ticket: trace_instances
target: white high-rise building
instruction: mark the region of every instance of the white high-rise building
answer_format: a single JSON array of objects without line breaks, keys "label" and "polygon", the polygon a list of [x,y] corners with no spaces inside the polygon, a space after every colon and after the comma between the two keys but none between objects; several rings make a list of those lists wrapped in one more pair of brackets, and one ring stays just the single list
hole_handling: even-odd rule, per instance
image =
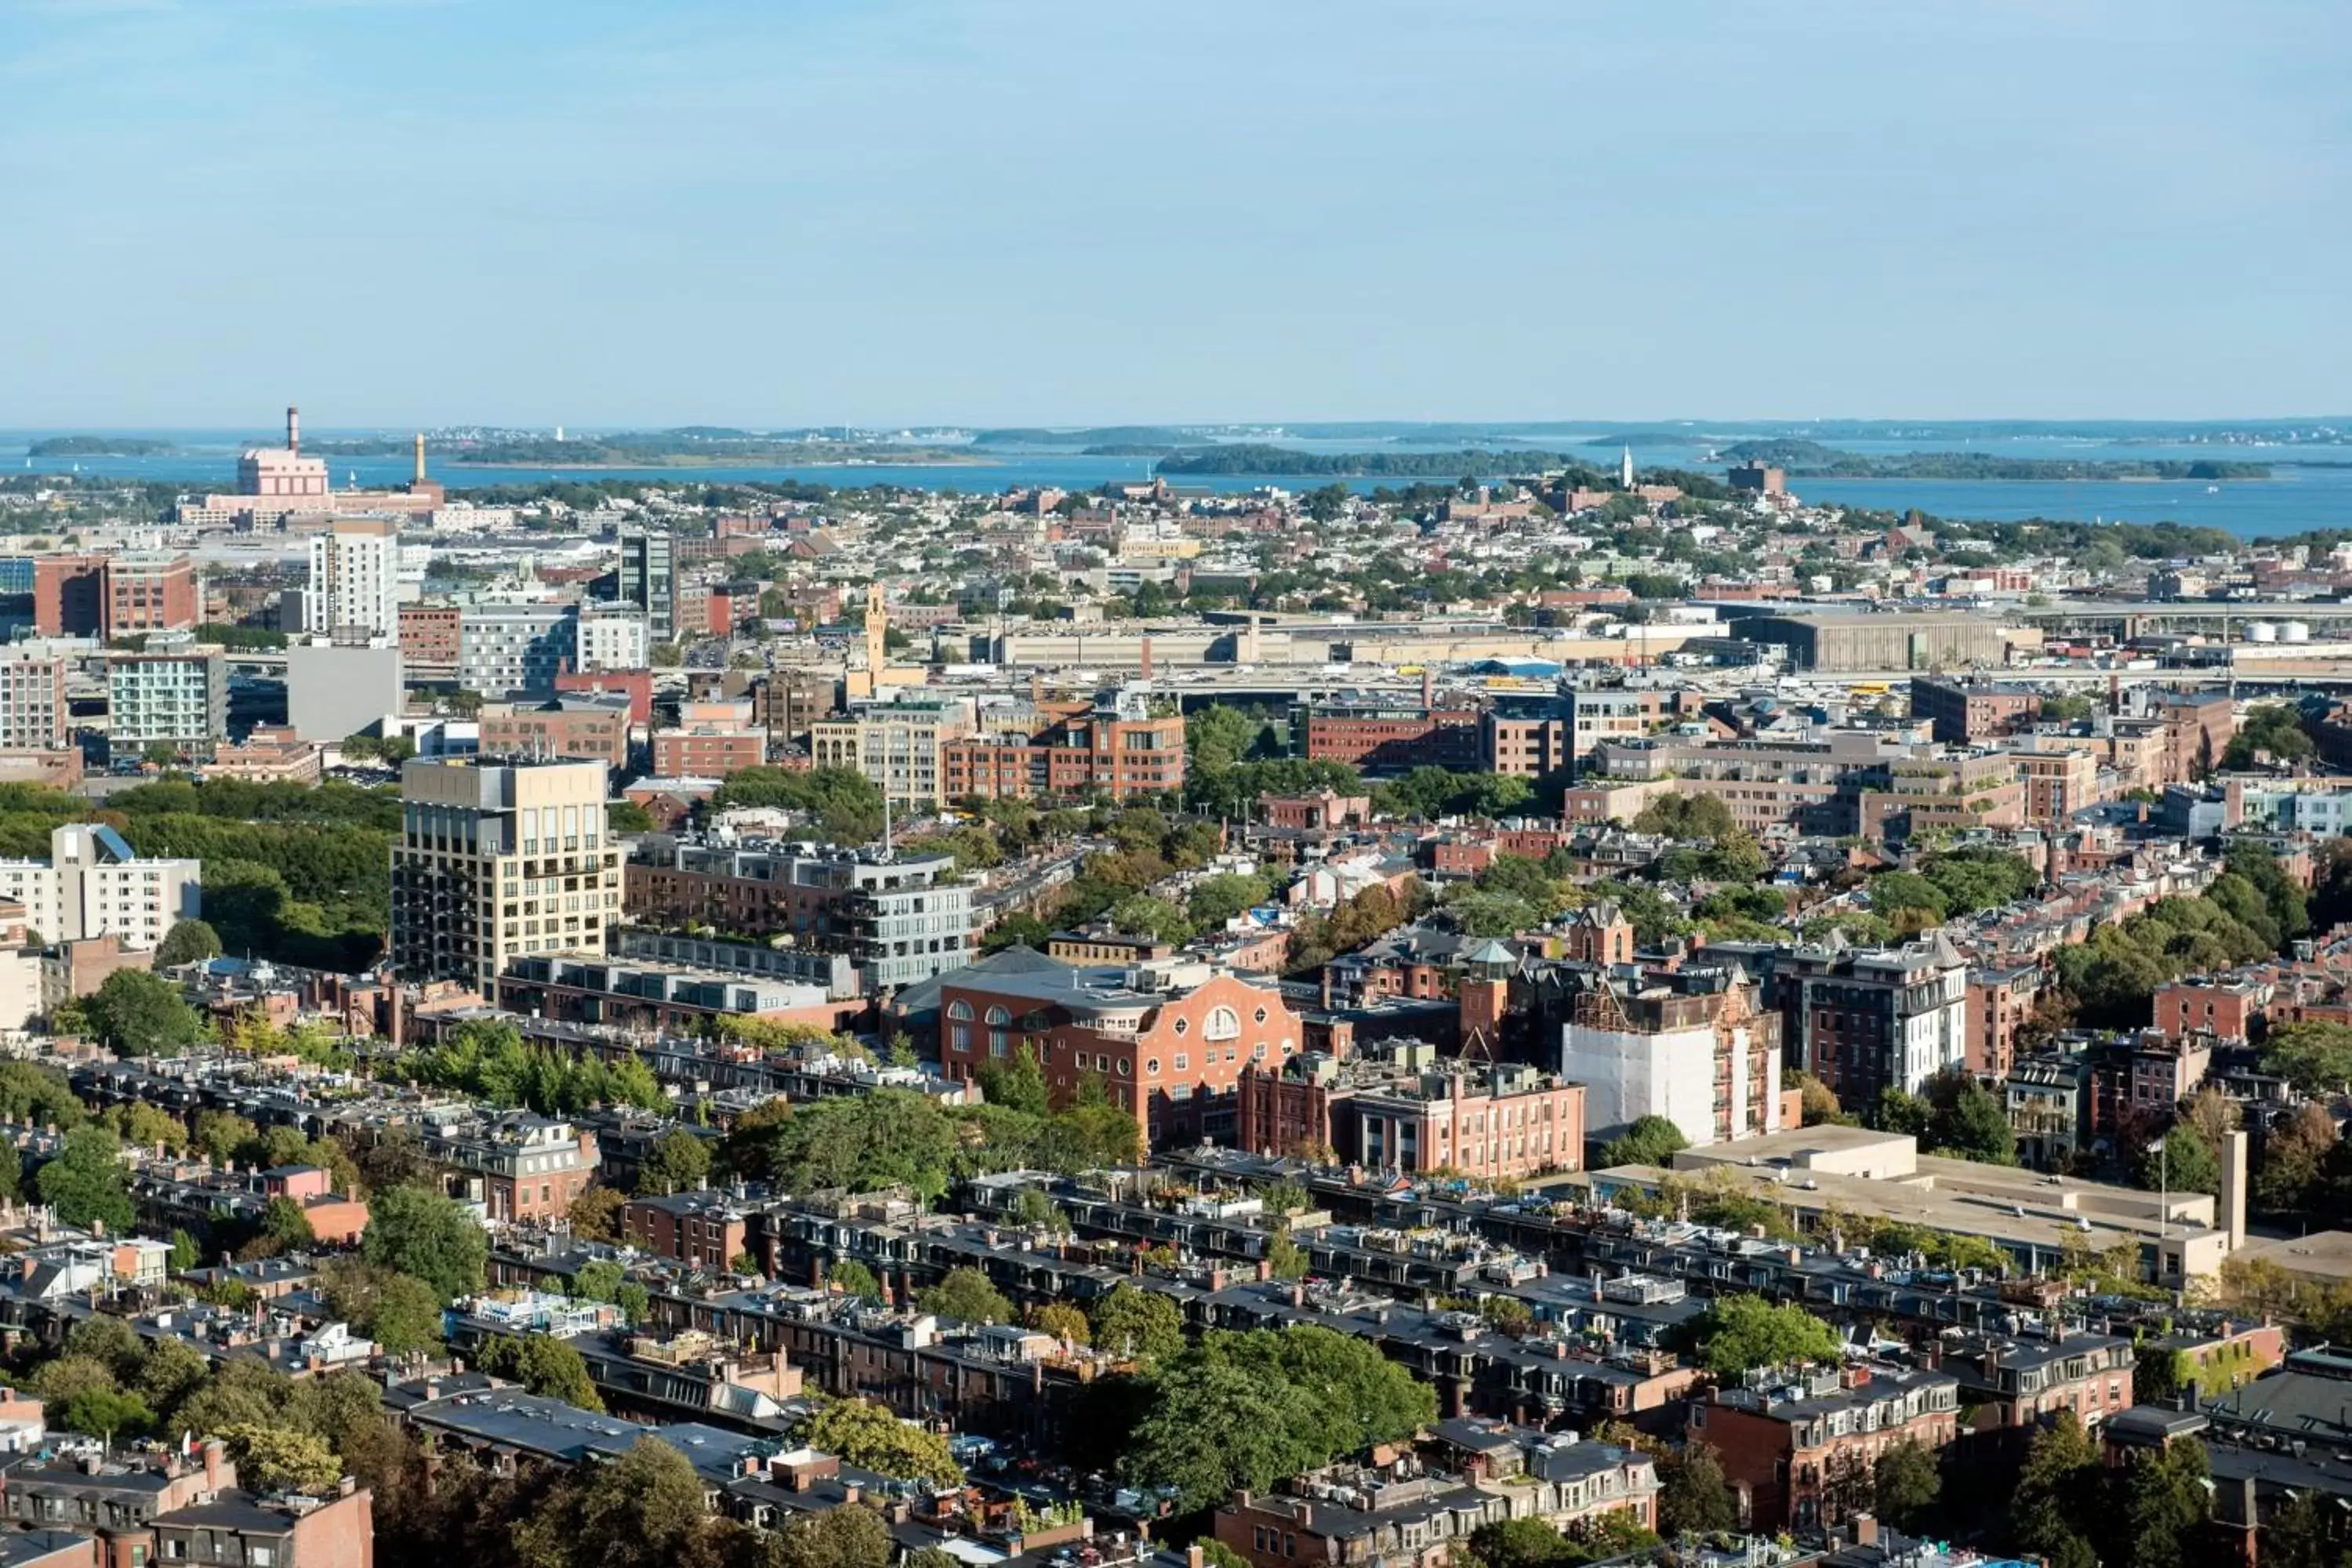
[{"label": "white high-rise building", "polygon": [[304,630],[313,633],[333,634],[355,630],[388,637],[397,637],[401,557],[398,520],[387,518],[341,519],[310,541],[310,578],[304,599]]},{"label": "white high-rise building", "polygon": [[592,603],[583,605],[578,623],[577,656],[572,667],[576,671],[591,673],[644,669],[648,668],[649,643],[646,616],[631,605]]},{"label": "white high-rise building", "polygon": [[174,922],[199,915],[201,862],[194,859],[142,859],[113,827],[77,822],[54,828],[48,861],[0,860],[0,897],[23,904],[27,926],[49,942],[74,941],[112,933],[128,948],[146,950],[157,947]]}]

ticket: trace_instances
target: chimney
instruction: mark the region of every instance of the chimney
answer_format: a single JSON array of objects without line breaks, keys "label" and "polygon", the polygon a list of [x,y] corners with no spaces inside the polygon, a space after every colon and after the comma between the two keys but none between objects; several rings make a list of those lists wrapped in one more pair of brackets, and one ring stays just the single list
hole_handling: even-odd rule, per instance
[{"label": "chimney", "polygon": [[1196,1542],[1187,1548],[1186,1556],[1187,1568],[1203,1568],[1204,1561],[1203,1548]]},{"label": "chimney", "polygon": [[1857,1511],[1853,1517],[1854,1542],[1857,1546],[1874,1546],[1878,1541],[1878,1522],[1873,1511]]},{"label": "chimney", "polygon": [[289,453],[299,453],[299,410],[297,406],[289,405],[286,412],[287,446]]},{"label": "chimney", "polygon": [[2220,1219],[2227,1234],[2227,1250],[2235,1254],[2245,1243],[2248,1133],[2242,1129],[2229,1131],[2222,1140]]},{"label": "chimney", "polygon": [[862,1497],[862,1489],[859,1484],[853,1482],[845,1484],[844,1490],[844,1500],[845,1504],[857,1504]]},{"label": "chimney", "polygon": [[420,430],[415,437],[414,481],[420,484],[426,480],[425,437]]},{"label": "chimney", "polygon": [[1425,710],[1433,705],[1433,670],[1425,664],[1422,671],[1421,690],[1421,702]]},{"label": "chimney", "polygon": [[1152,679],[1153,671],[1150,637],[1147,635],[1140,639],[1140,678],[1147,682]]},{"label": "chimney", "polygon": [[225,1450],[223,1443],[217,1438],[205,1440],[203,1448],[204,1471],[207,1489],[216,1491],[222,1484],[221,1474],[224,1463]]}]

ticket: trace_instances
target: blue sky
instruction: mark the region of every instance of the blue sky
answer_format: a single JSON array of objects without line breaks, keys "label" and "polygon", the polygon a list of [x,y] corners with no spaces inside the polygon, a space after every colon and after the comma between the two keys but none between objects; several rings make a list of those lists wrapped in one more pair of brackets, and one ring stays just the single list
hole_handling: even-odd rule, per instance
[{"label": "blue sky", "polygon": [[315,425],[1063,422],[1171,419],[2243,416],[2352,411],[2352,5],[2147,0],[0,0],[0,424],[22,426],[251,426],[293,398]]}]

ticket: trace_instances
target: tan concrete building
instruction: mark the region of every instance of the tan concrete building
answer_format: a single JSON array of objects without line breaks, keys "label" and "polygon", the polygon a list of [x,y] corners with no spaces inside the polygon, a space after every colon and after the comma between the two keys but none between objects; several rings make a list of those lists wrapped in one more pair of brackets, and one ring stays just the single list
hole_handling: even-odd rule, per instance
[{"label": "tan concrete building", "polygon": [[621,900],[620,856],[604,825],[608,771],[602,762],[478,763],[470,760],[416,760],[403,770],[404,831],[393,848],[392,957],[404,979],[459,981],[490,995],[510,958],[530,952],[603,953],[607,926],[618,918]]}]

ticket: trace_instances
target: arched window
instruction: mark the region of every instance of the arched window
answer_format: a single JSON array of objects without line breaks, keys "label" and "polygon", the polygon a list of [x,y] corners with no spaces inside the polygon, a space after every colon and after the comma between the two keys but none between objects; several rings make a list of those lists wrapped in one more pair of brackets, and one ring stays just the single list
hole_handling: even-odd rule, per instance
[{"label": "arched window", "polygon": [[1011,1016],[1007,1010],[1001,1006],[992,1006],[987,1010],[986,1022],[992,1026],[1001,1026],[1010,1025]]},{"label": "arched window", "polygon": [[1011,1014],[1000,1005],[988,1008],[985,1017],[989,1029],[990,1054],[998,1057],[1009,1056]]},{"label": "arched window", "polygon": [[973,1010],[969,1003],[961,998],[950,1003],[947,1010],[948,1016],[952,1020],[970,1021],[973,1016]]},{"label": "arched window", "polygon": [[1240,1032],[1240,1019],[1236,1010],[1227,1006],[1219,1006],[1210,1011],[1205,1024],[1204,1037],[1211,1040],[1225,1040],[1236,1038]]}]

